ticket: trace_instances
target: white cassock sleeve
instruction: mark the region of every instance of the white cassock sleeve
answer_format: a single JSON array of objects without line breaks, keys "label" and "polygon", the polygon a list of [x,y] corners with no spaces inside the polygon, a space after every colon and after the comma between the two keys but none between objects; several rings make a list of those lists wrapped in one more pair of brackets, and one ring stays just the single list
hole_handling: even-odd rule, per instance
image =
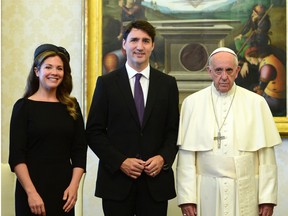
[{"label": "white cassock sleeve", "polygon": [[270,203],[277,204],[277,193],[278,187],[277,182],[277,168],[274,149],[273,147],[269,147],[267,148],[263,148],[259,150],[258,149],[259,165],[259,204],[266,203]]},{"label": "white cassock sleeve", "polygon": [[179,149],[177,161],[176,173],[177,193],[178,205],[180,205],[186,203],[192,203],[196,204],[197,202],[197,181],[195,161],[195,153],[196,152]]}]

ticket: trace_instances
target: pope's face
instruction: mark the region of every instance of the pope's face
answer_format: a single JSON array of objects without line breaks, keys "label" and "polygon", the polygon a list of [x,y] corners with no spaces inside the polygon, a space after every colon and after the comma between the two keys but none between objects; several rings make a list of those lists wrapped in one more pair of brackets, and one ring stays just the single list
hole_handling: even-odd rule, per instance
[{"label": "pope's face", "polygon": [[150,57],[152,52],[154,48],[154,43],[152,42],[152,38],[145,32],[139,29],[133,28],[132,29],[125,40],[123,40],[122,46],[126,53],[127,57],[127,61],[130,67],[131,67],[137,71],[141,71],[146,67],[148,66]]},{"label": "pope's face", "polygon": [[213,80],[215,87],[219,92],[224,93],[228,92],[232,87],[240,69],[240,68],[237,64],[235,57],[235,56],[230,53],[226,52],[221,52],[214,54],[211,58],[211,64],[207,68],[210,75]]}]

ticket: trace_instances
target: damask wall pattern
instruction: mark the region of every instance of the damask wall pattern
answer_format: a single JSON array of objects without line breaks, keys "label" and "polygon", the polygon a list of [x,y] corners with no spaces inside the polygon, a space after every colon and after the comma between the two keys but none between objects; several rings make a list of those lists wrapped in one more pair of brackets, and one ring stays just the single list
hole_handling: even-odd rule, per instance
[{"label": "damask wall pattern", "polygon": [[71,56],[71,64],[73,80],[74,85],[72,93],[83,107],[83,87],[84,83],[83,78],[83,66],[82,62],[84,46],[83,47],[84,18],[83,5],[84,0],[51,0],[47,1],[43,0],[1,0],[2,7],[1,10],[2,15],[1,24],[2,51],[1,68],[2,73],[1,82],[1,93],[2,95],[1,108],[2,117],[1,122],[1,162],[7,162],[9,141],[9,126],[12,108],[16,100],[21,97],[24,92],[26,81],[33,59],[33,53],[36,47],[42,43],[52,43],[66,48]]}]

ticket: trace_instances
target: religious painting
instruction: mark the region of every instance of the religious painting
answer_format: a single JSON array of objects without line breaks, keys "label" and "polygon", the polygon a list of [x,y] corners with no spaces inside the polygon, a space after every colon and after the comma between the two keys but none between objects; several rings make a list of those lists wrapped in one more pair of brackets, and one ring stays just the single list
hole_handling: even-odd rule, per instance
[{"label": "religious painting", "polygon": [[180,103],[188,95],[206,87],[212,83],[206,69],[209,54],[218,47],[225,46],[233,49],[238,56],[241,70],[236,80],[237,84],[263,96],[266,100],[275,118],[276,123],[288,136],[288,123],[286,101],[287,96],[286,57],[286,0],[281,0],[102,0],[102,20],[102,42],[101,46],[102,56],[101,73],[105,74],[125,64],[126,58],[122,50],[122,29],[129,21],[140,19],[148,20],[156,29],[155,48],[152,54],[150,65],[176,78],[180,94]]},{"label": "religious painting", "polygon": [[103,65],[103,73],[108,73],[123,64],[126,59],[121,49],[122,42],[121,33],[122,27],[132,20],[143,19],[147,20],[155,26],[158,34],[155,41],[155,48],[151,60],[151,64],[158,69],[176,77],[180,92],[192,93],[206,87],[211,82],[206,70],[209,53],[219,46],[226,46],[232,48],[237,54],[240,60],[241,70],[237,79],[236,83],[265,97],[274,116],[286,116],[286,19],[286,1],[220,0],[136,0],[103,0],[103,39],[102,43]]}]

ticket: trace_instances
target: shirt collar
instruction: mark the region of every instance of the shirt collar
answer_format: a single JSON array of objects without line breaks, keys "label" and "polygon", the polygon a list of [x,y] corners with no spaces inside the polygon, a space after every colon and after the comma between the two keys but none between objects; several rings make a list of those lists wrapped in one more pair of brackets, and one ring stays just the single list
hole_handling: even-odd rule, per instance
[{"label": "shirt collar", "polygon": [[126,62],[125,64],[129,79],[133,78],[137,73],[141,73],[143,77],[144,75],[144,77],[149,80],[150,76],[150,64],[148,64],[146,68],[140,72],[138,72],[131,67],[130,67],[128,63]]}]

